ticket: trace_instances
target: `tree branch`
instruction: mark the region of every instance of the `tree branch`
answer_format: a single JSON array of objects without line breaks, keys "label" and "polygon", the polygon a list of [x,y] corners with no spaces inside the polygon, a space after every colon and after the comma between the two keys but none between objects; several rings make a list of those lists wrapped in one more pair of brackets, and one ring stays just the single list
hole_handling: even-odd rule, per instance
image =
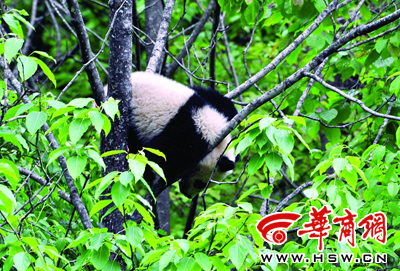
[{"label": "tree branch", "polygon": [[175,2],[175,0],[168,0],[164,9],[162,22],[161,22],[156,41],[155,45],[153,49],[152,54],[147,66],[146,71],[154,73],[158,69],[161,58],[168,36],[168,31],[169,25],[171,21],[171,17]]},{"label": "tree branch", "polygon": [[[26,176],[43,186],[50,186],[50,183],[47,183],[47,181],[38,175],[27,169],[17,166],[18,169],[20,173]],[[60,189],[58,189],[58,193],[60,197],[61,198],[70,203],[71,203],[70,195]]]},{"label": "tree branch", "polygon": [[[69,7],[71,15],[71,19],[76,31],[81,50],[82,58],[85,63],[87,63],[94,58],[89,39],[79,6],[78,2],[75,0],[67,0]],[[88,76],[91,87],[97,104],[99,105],[105,101],[104,91],[103,84],[96,66],[95,62],[91,61],[86,68],[86,72]]]},{"label": "tree branch", "polygon": [[349,95],[341,90],[329,84],[324,81],[319,77],[318,77],[313,74],[305,72],[304,75],[313,79],[318,82],[325,87],[337,93],[343,97],[357,104],[365,111],[375,116],[400,121],[400,117],[379,113],[373,110],[366,106],[365,105],[362,101]]}]

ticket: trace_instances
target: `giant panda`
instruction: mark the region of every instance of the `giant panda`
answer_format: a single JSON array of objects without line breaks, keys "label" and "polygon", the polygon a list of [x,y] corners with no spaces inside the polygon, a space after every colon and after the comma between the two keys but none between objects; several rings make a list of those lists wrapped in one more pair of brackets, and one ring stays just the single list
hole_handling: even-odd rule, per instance
[{"label": "giant panda", "polygon": [[180,190],[185,196],[192,198],[204,189],[216,165],[217,167],[213,179],[217,181],[221,180],[235,168],[235,162],[234,149],[232,148],[224,152],[231,139],[229,135],[210,152],[208,150],[210,146],[214,144],[217,137],[227,124],[237,113],[233,103],[215,90],[198,87],[191,88],[160,75],[146,72],[135,72],[131,74],[132,92],[130,107],[130,116],[128,134],[128,142],[129,152],[135,153],[145,147],[157,149],[165,154],[166,160],[150,153],[146,153],[149,158],[159,164],[163,170],[169,185],[180,179]]}]

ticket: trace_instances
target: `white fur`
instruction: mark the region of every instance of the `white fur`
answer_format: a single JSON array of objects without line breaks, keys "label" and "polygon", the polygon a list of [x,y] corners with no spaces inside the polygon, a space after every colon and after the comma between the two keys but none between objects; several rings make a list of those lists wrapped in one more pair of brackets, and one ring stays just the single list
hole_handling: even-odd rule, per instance
[{"label": "white fur", "polygon": [[177,113],[179,109],[183,106],[194,93],[193,90],[179,83],[157,74],[142,72],[136,72],[131,75],[132,91],[133,93],[131,103],[135,125],[138,128],[141,138],[139,139],[148,141],[152,138],[163,131],[169,120],[173,118]]},{"label": "white fur", "polygon": [[222,129],[227,125],[228,121],[222,114],[212,107],[207,105],[199,109],[192,112],[192,117],[196,127],[198,133],[202,135],[205,140],[212,145],[214,144],[218,136]]}]

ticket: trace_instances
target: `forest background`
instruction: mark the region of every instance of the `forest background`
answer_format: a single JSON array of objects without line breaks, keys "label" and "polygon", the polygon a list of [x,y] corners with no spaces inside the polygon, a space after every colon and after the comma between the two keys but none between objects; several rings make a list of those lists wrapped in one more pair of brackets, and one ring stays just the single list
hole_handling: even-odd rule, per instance
[{"label": "forest background", "polygon": [[[1,1],[0,52],[0,269],[5,270],[334,270],[398,270],[400,261],[400,218],[399,175],[400,141],[398,93],[400,89],[400,13],[398,1],[359,0],[274,0],[190,0],[101,1],[93,0]],[[222,133],[220,139],[232,132],[236,151],[242,158],[233,174],[223,182],[210,187],[192,201],[180,194],[177,182],[158,197],[156,209],[150,209],[151,189],[142,177],[146,164],[161,174],[159,168],[141,153],[127,155],[126,138],[130,84],[130,73],[136,70],[156,72],[188,85],[202,85],[216,89],[235,101],[239,113]],[[307,257],[317,252],[318,240],[297,236],[296,231],[311,218],[308,214],[313,206],[319,209],[326,205],[333,212],[329,219],[332,229],[324,240],[324,254],[331,253],[387,253],[387,263],[277,263],[262,264],[259,253],[304,253]],[[339,224],[332,223],[332,216],[344,216],[344,207],[358,214],[357,221],[371,213],[383,212],[387,218],[387,242],[383,244],[372,238],[361,239],[362,230],[356,229],[356,247],[339,241]],[[291,210],[304,215],[288,232],[288,241],[282,245],[269,245],[256,230],[256,224],[264,215]],[[107,99],[102,88],[106,84],[114,86]],[[160,178],[160,188],[166,183]]]}]

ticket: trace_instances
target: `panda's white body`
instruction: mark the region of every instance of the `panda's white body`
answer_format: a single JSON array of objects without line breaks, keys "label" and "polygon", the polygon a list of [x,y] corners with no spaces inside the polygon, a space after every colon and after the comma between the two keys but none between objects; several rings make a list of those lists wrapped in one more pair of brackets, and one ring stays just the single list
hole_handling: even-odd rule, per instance
[{"label": "panda's white body", "polygon": [[[130,151],[135,152],[143,147],[149,147],[158,149],[166,154],[167,162],[155,156],[151,157],[163,168],[169,185],[181,178],[180,188],[182,193],[191,198],[203,189],[218,161],[230,141],[230,136],[226,137],[218,146],[208,153],[208,147],[215,143],[216,138],[225,127],[231,118],[237,113],[232,103],[216,91],[197,87],[193,89],[174,81],[159,75],[145,72],[134,72],[131,78],[132,87],[131,112],[132,117],[130,121],[131,127],[128,133]],[[233,147],[226,152],[221,160],[225,162],[225,166],[219,166],[213,178],[215,180],[221,180],[233,170],[235,160]]]}]

